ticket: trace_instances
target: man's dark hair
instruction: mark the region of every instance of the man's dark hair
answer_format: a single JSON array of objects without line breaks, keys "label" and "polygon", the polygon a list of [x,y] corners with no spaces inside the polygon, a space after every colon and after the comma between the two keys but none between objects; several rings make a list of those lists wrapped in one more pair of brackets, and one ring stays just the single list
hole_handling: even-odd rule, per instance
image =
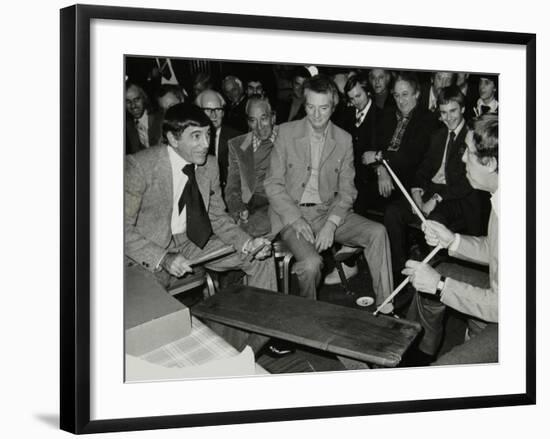
[{"label": "man's dark hair", "polygon": [[344,88],[344,92],[346,96],[357,84],[367,93],[371,92],[370,84],[368,80],[368,76],[360,72],[359,74],[351,76],[347,81]]},{"label": "man's dark hair", "polygon": [[498,166],[498,115],[494,114],[485,114],[472,120],[470,125],[473,132],[473,139],[477,150],[476,154],[482,163],[486,163],[488,158],[495,158]]},{"label": "man's dark hair", "polygon": [[193,105],[186,103],[179,103],[169,108],[165,114],[162,129],[163,139],[164,143],[168,143],[167,135],[170,131],[176,138],[179,138],[186,128],[191,126],[200,127],[211,126],[211,121],[201,109]]},{"label": "man's dark hair", "polygon": [[451,102],[455,102],[459,104],[460,108],[464,108],[465,104],[465,97],[458,86],[453,85],[446,87],[442,88],[438,94],[437,99],[437,106],[445,105]]},{"label": "man's dark hair", "polygon": [[403,71],[398,73],[393,83],[394,87],[398,81],[403,81],[409,83],[414,92],[420,91],[419,82],[417,75],[413,72],[405,71]]},{"label": "man's dark hair", "polygon": [[302,77],[307,79],[312,77],[312,76],[309,70],[303,66],[298,66],[293,69],[292,74],[292,78],[298,77]]},{"label": "man's dark hair", "polygon": [[332,95],[334,105],[337,105],[339,100],[338,90],[332,79],[328,76],[323,74],[319,74],[307,79],[304,83],[304,92],[308,90],[318,93],[328,94]]}]

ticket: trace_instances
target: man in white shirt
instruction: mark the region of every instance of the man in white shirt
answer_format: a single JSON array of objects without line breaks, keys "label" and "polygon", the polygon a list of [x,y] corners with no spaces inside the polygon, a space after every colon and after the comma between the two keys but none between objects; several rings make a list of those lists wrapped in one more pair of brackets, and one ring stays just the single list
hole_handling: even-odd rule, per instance
[{"label": "man in white shirt", "polygon": [[[234,223],[225,210],[225,205],[221,197],[216,159],[207,155],[210,137],[210,121],[201,110],[190,105],[181,103],[167,109],[163,127],[163,144],[127,157],[125,171],[125,253],[131,274],[152,276],[164,288],[169,288],[172,283],[192,270],[190,261],[230,244],[237,252],[229,256],[207,263],[206,267],[216,271],[242,269],[248,277],[249,285],[276,291],[275,265],[272,259],[265,259],[269,253],[269,242],[261,238],[253,239]],[[250,253],[262,246],[266,247],[251,260]]]},{"label": "man in white shirt", "polygon": [[[363,248],[371,275],[377,304],[381,304],[391,293],[393,285],[388,237],[383,226],[354,213],[351,209],[357,193],[354,183],[355,170],[353,160],[352,138],[347,132],[333,124],[330,119],[337,101],[337,88],[328,76],[318,75],[305,81],[304,86],[306,117],[300,120],[281,124],[271,155],[270,166],[264,183],[270,206],[272,233],[280,232],[281,237],[296,259],[293,269],[300,283],[300,295],[316,300],[317,288],[321,278],[322,259],[320,253],[331,247],[334,241],[350,246]],[[389,305],[383,312],[392,312],[393,306]]]}]

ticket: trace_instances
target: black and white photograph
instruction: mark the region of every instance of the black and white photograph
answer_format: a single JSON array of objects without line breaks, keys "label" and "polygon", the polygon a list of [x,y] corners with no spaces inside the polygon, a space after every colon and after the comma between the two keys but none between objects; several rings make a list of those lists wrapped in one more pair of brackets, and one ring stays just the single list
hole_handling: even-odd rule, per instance
[{"label": "black and white photograph", "polygon": [[423,413],[493,408],[536,404],[536,124],[536,35],[483,26],[473,29],[463,19],[428,28],[417,20],[347,21],[312,11],[278,15],[77,5],[60,10],[61,95],[61,252],[60,427],[67,432],[86,433],[244,424],[346,419],[368,416],[377,424],[381,415],[406,416],[413,422]]},{"label": "black and white photograph", "polygon": [[498,363],[499,82],[497,72],[402,70],[387,67],[280,64],[126,55],[125,60],[125,162],[124,175],[125,327],[126,381],[137,381],[262,374],[277,374]]}]

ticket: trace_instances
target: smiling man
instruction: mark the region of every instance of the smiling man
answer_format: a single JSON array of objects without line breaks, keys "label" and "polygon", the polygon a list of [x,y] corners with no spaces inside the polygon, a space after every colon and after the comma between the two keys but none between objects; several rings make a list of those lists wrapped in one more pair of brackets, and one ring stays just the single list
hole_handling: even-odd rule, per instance
[{"label": "smiling man", "polygon": [[[441,119],[445,126],[434,133],[431,139],[430,147],[416,174],[411,190],[412,198],[426,217],[437,221],[456,231],[461,231],[471,235],[479,235],[484,231],[486,220],[483,215],[482,203],[485,197],[473,189],[467,179],[465,166],[461,159],[465,146],[465,139],[467,131],[464,118],[464,96],[456,85],[441,89],[437,101]],[[391,204],[386,211],[384,221],[390,238],[395,279],[400,277],[399,271],[402,269],[407,258],[407,225],[413,222],[418,222],[419,218],[413,213],[408,203],[404,198]]]},{"label": "smiling man", "polygon": [[[270,205],[270,216],[273,233],[280,232],[281,238],[293,254],[296,260],[292,270],[297,274],[300,286],[300,295],[315,300],[317,296],[317,287],[321,279],[322,259],[320,253],[331,247],[334,241],[349,246],[363,248],[371,275],[377,304],[381,303],[391,292],[393,286],[388,238],[384,227],[350,211],[357,193],[354,183],[355,174],[351,136],[330,121],[337,99],[338,90],[332,80],[324,75],[317,75],[305,81],[304,90],[306,117],[300,120],[281,124],[271,155],[270,165],[264,185]],[[391,312],[394,306],[390,305],[381,312]]]},{"label": "smiling man", "polygon": [[261,236],[270,232],[271,227],[267,212],[269,204],[264,187],[264,181],[268,166],[270,154],[277,135],[277,127],[275,127],[275,115],[269,102],[265,97],[253,96],[248,99],[246,107],[247,119],[250,132],[232,139],[228,142],[229,152],[229,167],[227,184],[225,193],[227,206],[230,214],[236,219],[241,227],[253,236]]},{"label": "smiling man", "polygon": [[246,255],[267,242],[261,238],[254,239],[238,227],[232,219],[227,215],[220,191],[218,166],[214,157],[208,155],[210,135],[210,121],[202,110],[187,104],[177,104],[166,111],[163,127],[163,144],[127,157],[125,171],[125,253],[127,260],[127,276],[152,276],[158,283],[160,288],[168,289],[179,278],[192,271],[190,261],[228,245],[232,245],[237,253],[206,264],[207,268],[217,271],[224,271],[237,268],[243,270],[249,278],[249,285],[276,291],[275,267],[272,259],[262,260],[269,255],[268,246],[257,254],[251,262]]}]

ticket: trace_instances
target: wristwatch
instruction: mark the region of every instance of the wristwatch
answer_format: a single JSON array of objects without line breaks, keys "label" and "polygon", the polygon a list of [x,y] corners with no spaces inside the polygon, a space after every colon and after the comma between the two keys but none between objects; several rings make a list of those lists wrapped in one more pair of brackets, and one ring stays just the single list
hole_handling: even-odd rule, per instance
[{"label": "wristwatch", "polygon": [[438,282],[436,289],[435,296],[439,299],[440,299],[442,292],[442,291],[445,286],[446,277],[445,276],[441,276]]},{"label": "wristwatch", "polygon": [[441,196],[439,194],[435,193],[432,197],[432,199],[433,199],[438,203],[442,201],[443,200]]}]

